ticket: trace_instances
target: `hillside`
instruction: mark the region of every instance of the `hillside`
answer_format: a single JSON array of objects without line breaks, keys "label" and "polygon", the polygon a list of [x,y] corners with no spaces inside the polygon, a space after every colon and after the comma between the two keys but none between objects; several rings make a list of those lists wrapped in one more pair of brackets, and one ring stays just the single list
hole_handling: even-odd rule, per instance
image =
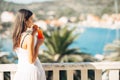
[{"label": "hillside", "polygon": [[[94,13],[92,14],[100,15],[104,13],[111,13],[115,12],[114,9],[114,0],[108,0],[110,1],[106,0],[59,0],[47,2],[39,2],[28,4],[18,4],[10,2],[5,2],[4,0],[0,0],[0,13],[5,10],[17,12],[16,11],[21,8],[25,8],[29,9],[33,11],[37,14],[38,12],[42,10],[42,11],[46,13],[48,11],[55,11],[58,17],[62,15],[69,16],[79,16],[81,14]],[[118,3],[120,3],[120,1],[118,0]]]}]

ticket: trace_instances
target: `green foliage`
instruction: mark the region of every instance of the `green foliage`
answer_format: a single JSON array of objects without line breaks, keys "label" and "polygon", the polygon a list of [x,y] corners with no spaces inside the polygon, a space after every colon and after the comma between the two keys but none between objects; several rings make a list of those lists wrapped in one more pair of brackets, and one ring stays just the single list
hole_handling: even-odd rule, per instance
[{"label": "green foliage", "polygon": [[12,23],[10,22],[3,22],[2,25],[4,28],[11,27]]},{"label": "green foliage", "polygon": [[[79,48],[69,48],[69,47],[80,34],[79,33],[73,34],[73,33],[76,28],[76,27],[73,28],[69,30],[67,26],[66,27],[51,31],[45,32],[47,31],[43,32],[45,37],[45,39],[44,43],[47,49],[48,50],[44,50],[43,54],[38,57],[44,62],[74,62],[83,61],[89,57],[87,56],[91,56],[82,52],[81,53]],[[92,61],[90,57],[89,60],[90,61]]]},{"label": "green foliage", "polygon": [[74,9],[66,7],[63,8],[59,8],[57,11],[57,16],[59,17],[64,16],[68,16],[69,17],[74,15],[77,14],[73,12],[76,12]]},{"label": "green foliage", "polygon": [[36,13],[36,16],[38,20],[45,20],[46,19],[45,15],[41,15],[38,13]]},{"label": "green foliage", "polygon": [[79,50],[80,49],[72,48],[74,49],[69,49],[69,47],[77,37],[79,34],[73,35],[73,31],[76,29],[74,27],[72,30],[68,30],[67,27],[63,27],[65,28],[58,30],[60,29],[55,30],[50,32],[51,31],[47,32],[44,32],[45,38],[46,38],[44,42],[44,43],[47,48],[48,49],[43,52],[45,52],[44,57],[46,56],[45,60],[46,59],[49,59],[46,61],[50,60],[48,61],[55,62],[61,62],[62,58],[66,55],[75,54],[81,54]]},{"label": "green foliage", "polygon": [[120,57],[119,59],[120,55],[120,41],[116,42],[115,41],[111,44],[107,44],[104,49],[106,53],[105,54],[105,60],[116,61],[120,61]]},{"label": "green foliage", "polygon": [[13,28],[11,28],[12,24],[11,22],[4,22],[0,24],[2,25],[1,26],[4,28],[0,29],[0,33],[1,33],[5,32],[9,27],[9,30]]}]

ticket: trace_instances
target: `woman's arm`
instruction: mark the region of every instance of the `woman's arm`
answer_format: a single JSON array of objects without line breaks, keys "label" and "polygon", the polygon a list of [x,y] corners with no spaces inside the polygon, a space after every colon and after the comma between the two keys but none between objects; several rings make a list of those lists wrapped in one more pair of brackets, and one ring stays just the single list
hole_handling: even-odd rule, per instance
[{"label": "woman's arm", "polygon": [[44,41],[44,39],[37,39],[37,44],[36,42],[35,48],[36,54],[33,56],[35,56],[34,59],[36,59],[38,55],[39,51],[39,47],[41,46]]},{"label": "woman's arm", "polygon": [[40,45],[44,42],[44,39],[37,39],[37,42],[34,48],[34,36],[32,35],[28,35],[27,49],[28,49],[29,54],[28,58],[29,56],[29,61],[31,64],[34,63],[38,55]]},{"label": "woman's arm", "polygon": [[42,44],[44,41],[44,39],[37,39],[37,41],[35,45],[35,47],[39,47],[41,44],[42,46]]},{"label": "woman's arm", "polygon": [[29,61],[31,64],[35,62],[36,56],[35,58],[35,54],[38,54],[38,50],[34,48],[34,36],[32,35],[28,35],[27,48],[29,53],[28,58],[29,56]]}]

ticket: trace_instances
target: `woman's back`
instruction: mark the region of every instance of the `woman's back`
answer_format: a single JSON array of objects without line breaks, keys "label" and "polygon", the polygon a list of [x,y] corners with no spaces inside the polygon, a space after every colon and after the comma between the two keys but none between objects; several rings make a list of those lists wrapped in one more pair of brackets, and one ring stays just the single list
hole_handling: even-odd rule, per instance
[{"label": "woman's back", "polygon": [[29,41],[28,36],[32,34],[28,33],[23,33],[21,37],[20,44],[20,46],[15,49],[17,50],[15,50],[18,57],[18,64],[23,65],[21,64],[25,65],[30,64],[29,61],[29,56],[28,58],[29,54],[29,53],[27,49],[27,41]]}]

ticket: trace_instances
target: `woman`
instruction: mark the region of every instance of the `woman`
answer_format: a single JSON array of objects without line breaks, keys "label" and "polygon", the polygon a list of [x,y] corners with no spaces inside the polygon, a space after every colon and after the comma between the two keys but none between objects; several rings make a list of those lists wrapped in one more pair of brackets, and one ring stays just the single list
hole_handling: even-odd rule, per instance
[{"label": "woman", "polygon": [[17,70],[16,72],[13,80],[46,80],[45,72],[39,59],[38,58],[38,51],[41,44],[43,43],[44,39],[44,38],[39,39],[38,37],[35,45],[34,42],[35,44],[35,40],[36,36],[35,35],[37,31],[37,29],[34,29],[33,26],[34,26],[33,21],[33,14],[30,10],[24,9],[20,9],[18,12],[17,16],[16,17],[15,28],[13,34],[13,49],[16,53],[18,57],[18,61]]}]

